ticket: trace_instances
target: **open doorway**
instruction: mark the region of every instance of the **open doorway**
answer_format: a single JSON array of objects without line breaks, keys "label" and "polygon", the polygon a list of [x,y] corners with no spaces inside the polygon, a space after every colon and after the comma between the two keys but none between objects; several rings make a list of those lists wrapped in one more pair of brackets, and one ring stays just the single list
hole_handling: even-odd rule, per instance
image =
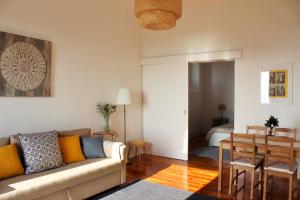
[{"label": "open doorway", "polygon": [[219,141],[229,137],[229,133],[233,131],[234,123],[234,81],[235,61],[221,61],[219,62],[195,63],[189,63],[189,140],[189,153],[194,156],[215,158],[218,159],[218,151]]}]

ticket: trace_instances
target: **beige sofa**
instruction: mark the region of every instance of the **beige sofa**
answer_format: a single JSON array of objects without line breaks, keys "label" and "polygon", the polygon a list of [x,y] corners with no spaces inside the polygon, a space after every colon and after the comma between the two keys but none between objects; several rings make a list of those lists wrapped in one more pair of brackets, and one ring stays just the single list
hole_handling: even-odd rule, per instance
[{"label": "beige sofa", "polygon": [[[118,142],[104,141],[104,150],[107,158],[101,159],[88,159],[84,161],[70,164],[62,167],[31,175],[18,176],[0,181],[0,200],[51,200],[75,200],[84,199],[124,183],[126,178],[126,165],[125,163],[126,149],[123,144]],[[78,134],[82,136],[91,136],[91,129],[76,129],[78,130],[66,131],[60,131],[58,135],[67,135]],[[1,146],[16,142],[13,136],[5,138],[0,138],[0,146]]]}]

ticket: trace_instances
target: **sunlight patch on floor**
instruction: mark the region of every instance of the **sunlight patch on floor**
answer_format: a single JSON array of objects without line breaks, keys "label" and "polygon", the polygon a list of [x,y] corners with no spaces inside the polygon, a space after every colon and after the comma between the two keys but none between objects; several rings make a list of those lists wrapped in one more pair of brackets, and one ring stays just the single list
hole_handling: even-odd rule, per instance
[{"label": "sunlight patch on floor", "polygon": [[180,165],[172,164],[167,168],[159,171],[155,174],[145,179],[147,181],[173,187],[180,189],[188,190],[192,192],[195,192],[200,190],[206,186],[218,177],[218,171],[203,169],[199,167],[195,167]]}]

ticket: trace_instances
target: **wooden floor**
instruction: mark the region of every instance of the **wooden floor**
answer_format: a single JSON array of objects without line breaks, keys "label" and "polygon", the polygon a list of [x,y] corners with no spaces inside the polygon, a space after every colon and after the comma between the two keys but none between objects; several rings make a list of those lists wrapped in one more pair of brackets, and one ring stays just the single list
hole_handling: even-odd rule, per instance
[{"label": "wooden floor", "polygon": [[207,147],[208,145],[208,140],[206,140],[206,134],[200,134],[200,135],[193,137],[189,139],[189,152],[191,152],[198,149],[202,147]]},{"label": "wooden floor", "polygon": [[[228,188],[229,175],[228,165],[225,165],[223,186],[223,190],[221,193],[217,191],[218,177],[218,161],[206,158],[202,158],[190,156],[190,161],[184,161],[155,156],[148,156],[147,160],[143,157],[139,165],[135,162],[127,166],[127,183],[130,183],[136,180],[141,179],[151,182],[186,190],[204,195],[216,197],[223,199],[230,199],[228,195],[227,196]],[[272,200],[287,200],[288,184],[287,180],[275,178],[273,185]],[[234,198],[240,200],[249,200],[249,191],[250,180],[247,176],[246,189],[241,190]],[[262,199],[260,194],[257,190],[255,199]],[[243,176],[239,181],[239,187],[241,187],[243,183]]]}]

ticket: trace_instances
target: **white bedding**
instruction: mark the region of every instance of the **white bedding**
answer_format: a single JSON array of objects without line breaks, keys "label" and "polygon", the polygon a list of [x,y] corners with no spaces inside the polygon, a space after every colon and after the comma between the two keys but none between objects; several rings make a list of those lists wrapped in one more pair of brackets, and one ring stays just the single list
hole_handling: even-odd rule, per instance
[{"label": "white bedding", "polygon": [[230,124],[227,124],[211,128],[207,134],[206,137],[207,140],[209,140],[209,146],[219,146],[219,143],[220,141],[228,138],[230,133],[234,131],[234,125],[229,123]]}]

